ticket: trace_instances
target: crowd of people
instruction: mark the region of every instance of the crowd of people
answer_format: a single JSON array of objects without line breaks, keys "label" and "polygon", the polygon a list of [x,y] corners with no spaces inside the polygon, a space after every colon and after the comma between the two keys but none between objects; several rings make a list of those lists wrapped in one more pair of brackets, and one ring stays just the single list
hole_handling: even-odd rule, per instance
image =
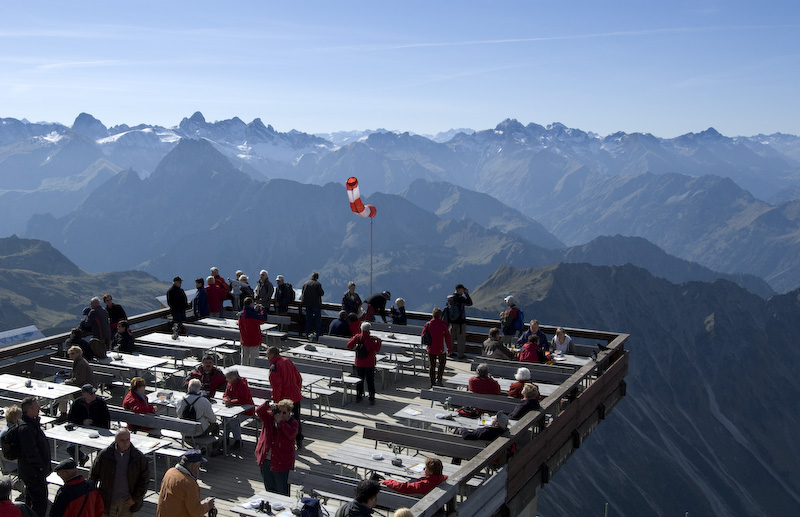
[{"label": "crowd of people", "polygon": [[[198,433],[186,439],[213,438],[209,446],[184,452],[177,465],[167,471],[160,486],[157,516],[202,515],[216,508],[213,497],[201,501],[198,477],[206,456],[222,455],[223,445],[235,450],[242,447],[240,420],[230,419],[225,437],[210,401],[219,393],[225,406],[248,406],[240,418],[256,418],[261,427],[254,452],[266,491],[289,496],[289,472],[294,469],[296,454],[304,443],[300,413],[303,398],[301,373],[290,359],[282,356],[276,346],[267,348],[271,400],[256,406],[248,382],[234,366],[222,372],[214,355],[208,355],[185,377],[185,392],[173,402],[178,417],[198,422]],[[149,462],[131,442],[131,432],[158,433],[150,428],[130,424],[117,430],[113,444],[98,453],[85,479],[80,470],[90,459],[77,443],[68,450],[71,456],[52,469],[64,480],[48,514],[55,517],[70,515],[132,515],[142,507],[150,477]],[[242,365],[255,365],[263,339],[260,327],[271,311],[284,315],[295,298],[294,288],[279,274],[274,287],[266,270],[261,270],[257,284],[251,287],[248,276],[241,271],[226,281],[213,266],[208,277],[195,279],[196,293],[190,302],[177,275],[167,293],[167,302],[178,333],[190,309],[197,318],[221,316],[223,301],[230,300],[239,320]],[[68,409],[62,405],[60,419],[78,425],[111,429],[111,419],[105,398],[98,395],[91,360],[105,357],[109,351],[133,352],[134,341],[125,311],[109,294],[93,298],[66,343],[66,351],[73,364],[65,383],[82,389]],[[328,334],[348,338],[347,348],[354,352],[354,370],[360,381],[356,387],[356,403],[367,397],[370,404],[376,404],[375,365],[383,342],[372,334],[372,322],[389,317],[394,325],[407,325],[404,299],[397,297],[392,305],[390,291],[377,292],[362,300],[351,281],[341,299],[341,311],[328,327]],[[10,504],[11,480],[0,478],[0,510],[11,505],[23,515],[44,516],[47,508],[47,476],[51,470],[51,451],[39,420],[40,402],[34,397],[25,397],[19,405],[6,409],[7,427],[0,432],[0,437],[13,428],[20,447],[18,472],[25,489],[25,505]],[[513,296],[508,296],[497,328],[492,328],[483,344],[483,357],[522,362],[547,362],[555,353],[575,353],[575,344],[561,327],[549,342],[534,318],[526,328]],[[443,308],[436,307],[422,329],[422,342],[428,352],[430,386],[443,386],[447,358],[466,359],[467,308],[473,305],[468,289],[460,283],[446,299]],[[337,510],[337,517],[370,515],[382,487],[404,494],[425,494],[446,480],[439,458],[426,458],[423,477],[409,481],[375,478],[358,482],[354,499]],[[510,420],[517,420],[539,407],[540,394],[528,368],[520,367],[506,395],[520,401],[509,415],[499,411],[487,426],[456,431],[466,440],[493,439],[506,431]],[[324,291],[316,271],[301,287],[300,303],[304,335],[311,341],[322,334],[321,314]],[[149,402],[147,379],[134,376],[121,407],[138,414],[157,414],[162,406]],[[467,387],[472,393],[502,395],[499,383],[490,376],[488,364],[479,364]],[[408,515],[403,508],[394,515]]]}]

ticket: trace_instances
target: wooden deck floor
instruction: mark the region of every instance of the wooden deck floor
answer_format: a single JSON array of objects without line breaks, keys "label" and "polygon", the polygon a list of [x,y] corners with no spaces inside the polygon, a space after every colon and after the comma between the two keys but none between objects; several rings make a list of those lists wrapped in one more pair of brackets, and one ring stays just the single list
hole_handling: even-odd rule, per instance
[{"label": "wooden deck floor", "polygon": [[[413,402],[425,405],[431,403],[419,399],[420,390],[430,388],[427,372],[419,370],[417,377],[407,373],[395,383],[389,382],[386,388],[379,388],[376,403],[373,407],[365,401],[359,404],[352,401],[342,408],[340,395],[331,396],[332,413],[309,416],[307,400],[303,408],[303,429],[306,439],[303,450],[297,453],[297,468],[310,469],[316,473],[342,474],[340,467],[329,463],[322,458],[345,443],[373,449],[376,443],[362,439],[363,426],[373,426],[376,421],[397,422],[392,416],[396,411]],[[227,457],[220,456],[210,459],[200,477],[202,497],[215,497],[220,516],[236,515],[231,511],[231,507],[260,491],[265,490],[254,455],[256,435],[253,429],[243,428],[244,448]],[[469,362],[448,360],[445,378],[457,373],[469,373]],[[144,508],[136,515],[155,516],[158,494],[151,491],[146,498]],[[339,503],[331,500],[326,507],[332,516]],[[112,404],[119,404],[120,393],[117,389]],[[51,502],[57,487],[50,486]],[[159,473],[163,476],[164,462],[159,467]],[[296,487],[292,487],[292,497],[297,495]],[[290,340],[286,345],[297,343]],[[375,382],[379,384],[379,375]]]}]

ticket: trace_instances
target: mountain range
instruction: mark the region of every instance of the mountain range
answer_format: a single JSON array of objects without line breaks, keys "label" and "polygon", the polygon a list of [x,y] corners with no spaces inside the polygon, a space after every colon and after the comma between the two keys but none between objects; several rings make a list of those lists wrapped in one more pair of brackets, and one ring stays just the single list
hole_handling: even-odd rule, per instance
[{"label": "mountain range", "polygon": [[601,267],[584,264],[562,264],[539,269],[520,269],[504,266],[472,291],[473,310],[488,318],[497,317],[504,295],[513,294],[526,316],[553,325],[622,330],[631,334],[627,347],[631,350],[626,397],[538,495],[538,512],[542,515],[600,515],[608,502],[610,515],[797,515],[800,510],[800,448],[793,432],[800,427],[800,414],[796,410],[800,396],[800,381],[795,373],[800,361],[796,337],[800,331],[800,289],[765,300],[728,281],[671,283],[633,265]]}]

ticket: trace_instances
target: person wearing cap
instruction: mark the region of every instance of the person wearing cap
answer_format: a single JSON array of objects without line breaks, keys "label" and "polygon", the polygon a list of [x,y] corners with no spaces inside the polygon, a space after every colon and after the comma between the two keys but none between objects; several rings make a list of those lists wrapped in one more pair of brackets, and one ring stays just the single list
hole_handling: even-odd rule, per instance
[{"label": "person wearing cap", "polygon": [[196,319],[207,317],[211,314],[210,313],[208,298],[205,287],[205,281],[201,276],[195,279],[196,293],[192,302],[193,313]]},{"label": "person wearing cap", "polygon": [[150,476],[149,461],[136,447],[131,444],[130,431],[124,427],[116,432],[114,443],[110,445],[99,453],[91,469],[89,479],[96,483],[106,511],[106,515],[117,517],[127,517],[131,516],[141,509],[148,489]]},{"label": "person wearing cap", "polygon": [[344,293],[341,304],[342,310],[346,312],[346,314],[359,312],[362,304],[362,301],[359,295],[355,292],[356,286],[355,282],[351,281],[348,284],[348,290]]},{"label": "person wearing cap", "polygon": [[517,345],[522,346],[528,341],[529,337],[533,334],[537,335],[539,339],[538,342],[538,346],[546,348],[549,342],[545,334],[540,328],[538,320],[532,319],[529,324],[529,326],[520,336],[517,340]]},{"label": "person wearing cap", "polygon": [[363,479],[354,487],[355,495],[354,499],[340,506],[334,517],[367,517],[373,515],[373,508],[377,505],[377,501],[381,486],[378,482],[368,479]]},{"label": "person wearing cap", "polygon": [[285,399],[291,400],[293,404],[292,409],[294,417],[298,423],[298,431],[296,437],[296,446],[298,450],[302,449],[304,437],[302,430],[301,413],[302,389],[302,376],[297,368],[290,359],[282,356],[278,347],[272,346],[267,350],[267,357],[270,363],[269,377],[272,399],[275,403]]},{"label": "person wearing cap", "polygon": [[288,314],[289,304],[293,301],[295,297],[292,285],[284,281],[283,275],[276,275],[276,281],[275,300],[276,310],[278,315],[284,315]]},{"label": "person wearing cap", "polygon": [[241,354],[241,364],[245,366],[254,366],[255,362],[259,355],[260,349],[263,339],[263,335],[261,331],[260,325],[267,321],[267,312],[262,306],[259,311],[254,308],[254,300],[250,297],[246,297],[243,301],[243,308],[238,315],[238,325],[240,334]]},{"label": "person wearing cap", "polygon": [[387,323],[387,318],[386,303],[391,297],[391,293],[388,291],[382,291],[384,292],[371,294],[365,301],[367,305],[367,312],[361,317],[365,321],[375,321],[375,316],[376,314],[381,316],[383,323]]},{"label": "person wearing cap", "polygon": [[321,311],[322,298],[324,295],[324,291],[318,280],[319,273],[313,272],[310,279],[302,285],[301,300],[301,304],[305,309],[305,314],[306,318],[305,325],[305,332],[307,336],[311,336],[312,330],[318,337],[322,334]]},{"label": "person wearing cap", "polygon": [[197,482],[202,464],[207,462],[199,450],[187,450],[181,457],[178,465],[167,470],[162,480],[160,489],[156,517],[202,517],[215,507],[215,499],[210,497],[201,501],[201,491]]},{"label": "person wearing cap", "polygon": [[500,313],[500,317],[502,336],[502,342],[507,345],[512,342],[517,332],[517,328],[515,323],[519,314],[519,310],[512,295],[510,295],[503,299],[508,309]]},{"label": "person wearing cap", "polygon": [[449,477],[443,474],[443,466],[441,460],[437,458],[426,458],[424,466],[424,476],[415,480],[409,481],[398,481],[390,479],[385,479],[380,482],[383,486],[391,489],[396,492],[404,494],[415,494],[424,495],[428,493]]},{"label": "person wearing cap", "polygon": [[22,414],[18,424],[18,436],[20,448],[20,456],[17,461],[18,465],[18,474],[25,486],[25,502],[38,516],[44,516],[47,508],[48,500],[47,483],[46,479],[51,470],[51,447],[41,427],[39,417],[40,406],[36,397],[27,396],[20,403]]},{"label": "person wearing cap", "polygon": [[256,414],[262,422],[262,428],[256,445],[255,456],[261,471],[265,490],[289,496],[289,472],[295,468],[295,442],[299,428],[299,421],[293,416],[293,402],[287,398],[274,403],[270,404],[266,402],[257,408]]},{"label": "person wearing cap", "polygon": [[346,349],[355,350],[354,366],[360,381],[356,386],[356,402],[361,402],[363,398],[365,381],[369,392],[369,401],[370,405],[375,405],[375,375],[376,355],[380,350],[382,343],[380,339],[370,335],[371,325],[368,321],[361,324],[361,332],[349,339]]},{"label": "person wearing cap", "polygon": [[511,384],[507,393],[508,397],[522,399],[522,390],[526,383],[530,382],[531,377],[531,373],[529,369],[524,367],[519,367],[515,375],[516,382]]},{"label": "person wearing cap", "polygon": [[348,318],[347,319],[348,313],[343,310],[339,312],[338,318],[331,321],[328,331],[328,335],[351,338],[350,328]]},{"label": "person wearing cap", "polygon": [[182,288],[182,281],[181,277],[177,276],[173,280],[173,284],[166,293],[167,304],[171,311],[173,323],[177,323],[182,330],[182,324],[186,318],[186,311],[192,308],[188,301],[185,291]]},{"label": "person wearing cap", "polygon": [[0,516],[7,517],[37,517],[29,506],[23,503],[14,503],[11,499],[11,495],[14,483],[10,476],[2,476],[0,479]]},{"label": "person wearing cap", "polygon": [[112,337],[111,333],[108,313],[97,296],[90,299],[90,308],[84,319],[80,324],[80,328],[85,331],[91,332],[92,338],[90,341],[90,345],[96,357],[101,358],[106,357],[106,353],[110,346]]},{"label": "person wearing cap", "polygon": [[269,280],[268,272],[265,270],[261,270],[255,291],[255,301],[267,310],[271,307],[273,298],[274,288],[273,284]]},{"label": "person wearing cap", "polygon": [[464,440],[493,440],[504,433],[508,426],[509,418],[502,410],[492,417],[490,425],[471,430],[466,428],[460,428],[457,433],[461,435]]},{"label": "person wearing cap", "polygon": [[73,458],[69,458],[60,462],[54,469],[64,483],[58,490],[54,499],[50,512],[50,517],[101,517],[106,512],[101,495],[89,481],[85,480],[78,470],[78,466]]},{"label": "person wearing cap", "polygon": [[[223,395],[223,402],[226,407],[241,406],[254,406],[253,398],[247,380],[241,377],[236,368],[230,368],[225,373],[227,385]],[[228,419],[228,430],[232,433],[233,437],[232,448],[241,448],[241,426],[238,416]],[[246,416],[250,416],[254,415],[255,409],[252,407],[241,413]],[[222,438],[228,440],[227,435]]]},{"label": "person wearing cap", "polygon": [[468,390],[473,393],[480,394],[500,395],[501,391],[499,383],[494,379],[489,376],[489,369],[487,363],[480,363],[476,369],[476,375],[470,378],[468,382]]},{"label": "person wearing cap", "polygon": [[[456,344],[458,359],[464,359],[466,347],[466,307],[474,305],[469,295],[468,290],[463,284],[457,284],[453,293],[448,295],[445,310],[444,309],[445,320],[448,324],[452,339]],[[455,354],[451,354],[451,358]]]},{"label": "person wearing cap", "polygon": [[[75,399],[68,413],[68,420],[77,425],[88,426],[92,426],[106,429],[110,429],[111,419],[107,404],[104,399],[96,394],[96,388],[90,384],[84,384],[81,389],[81,397]],[[80,466],[83,466],[88,459],[87,455],[81,451],[78,445],[74,444],[70,449],[74,457],[79,457]]]}]

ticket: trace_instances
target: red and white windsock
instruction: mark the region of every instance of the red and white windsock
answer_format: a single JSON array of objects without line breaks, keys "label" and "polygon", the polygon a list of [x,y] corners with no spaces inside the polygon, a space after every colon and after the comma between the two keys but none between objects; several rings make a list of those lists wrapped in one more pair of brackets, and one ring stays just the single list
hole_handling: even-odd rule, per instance
[{"label": "red and white windsock", "polygon": [[351,177],[347,180],[346,185],[350,206],[352,211],[363,217],[374,217],[376,213],[376,208],[372,205],[365,205],[361,200],[360,192],[357,178]]}]

